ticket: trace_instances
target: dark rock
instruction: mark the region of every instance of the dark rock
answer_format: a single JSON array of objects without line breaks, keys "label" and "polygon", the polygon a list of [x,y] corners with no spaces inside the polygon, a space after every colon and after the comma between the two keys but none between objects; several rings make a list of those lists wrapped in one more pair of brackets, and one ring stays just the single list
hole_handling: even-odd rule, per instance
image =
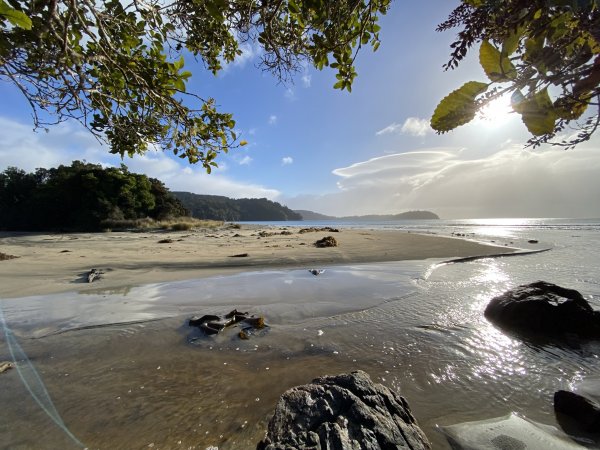
[{"label": "dark rock", "polygon": [[250,255],[247,253],[240,253],[242,254],[237,254],[231,255],[228,257],[240,258],[244,257],[248,257]]},{"label": "dark rock", "polygon": [[412,415],[405,399],[383,385],[373,383],[365,372],[358,371],[347,374],[319,377],[309,384],[293,388],[284,393],[276,406],[275,412],[268,425],[266,436],[257,446],[257,450],[287,450],[294,449],[333,450],[356,450],[431,449],[430,444]]},{"label": "dark rock", "polygon": [[169,238],[164,238],[166,239],[162,239],[157,242],[160,244],[173,243],[173,240]]},{"label": "dark rock", "polygon": [[528,240],[528,243],[532,244],[536,244],[539,242],[537,241],[539,240],[532,239]]},{"label": "dark rock", "polygon": [[[240,312],[235,309],[223,316],[212,315],[194,316],[188,320],[188,325],[202,330],[204,334],[209,336],[218,334],[226,328],[239,323],[246,337],[252,334],[256,334],[254,330],[262,330],[268,327],[265,323],[264,317],[248,316],[248,312]],[[189,339],[194,340],[197,338],[193,336]]]},{"label": "dark rock", "polygon": [[316,241],[314,245],[319,248],[331,247],[335,247],[339,246],[335,238],[331,236],[327,236],[323,238],[317,241]]},{"label": "dark rock", "polygon": [[317,276],[322,274],[326,271],[323,269],[309,269],[309,272],[315,276]]},{"label": "dark rock", "polygon": [[554,394],[554,407],[556,412],[566,415],[577,422],[578,425],[584,430],[597,433],[600,433],[600,405],[592,400],[577,394],[573,392],[561,390]]},{"label": "dark rock", "polygon": [[89,273],[87,275],[87,282],[90,283],[100,279],[103,272],[99,270],[94,268],[95,269],[91,269]]},{"label": "dark rock", "polygon": [[528,334],[540,335],[550,338],[560,338],[570,334],[585,338],[600,339],[600,312],[595,312],[589,304],[578,291],[561,287],[544,281],[538,281],[527,285],[520,286],[492,299],[486,308],[484,313],[486,318],[497,325],[512,331]]}]

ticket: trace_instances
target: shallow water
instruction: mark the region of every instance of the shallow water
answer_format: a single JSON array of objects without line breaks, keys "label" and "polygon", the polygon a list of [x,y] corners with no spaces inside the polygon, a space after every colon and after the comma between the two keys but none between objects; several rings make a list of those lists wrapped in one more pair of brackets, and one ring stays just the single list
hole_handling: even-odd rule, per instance
[{"label": "shallow water", "polygon": [[[2,415],[0,423],[0,448],[78,448],[78,444],[64,432],[61,423],[87,448],[188,448],[251,449],[263,435],[266,424],[282,391],[324,374],[363,369],[377,381],[400,391],[407,398],[416,418],[436,448],[450,448],[435,426],[496,417],[514,412],[541,423],[556,426],[551,400],[555,390],[588,385],[600,376],[600,343],[565,346],[528,342],[502,332],[487,322],[482,313],[490,298],[520,283],[542,279],[580,290],[597,310],[600,306],[599,255],[600,235],[595,227],[492,227],[479,224],[453,224],[451,228],[430,229],[438,234],[476,233],[476,238],[523,245],[532,236],[554,249],[545,253],[440,265],[438,260],[330,267],[318,278],[304,270],[272,271],[132,288],[124,292],[98,292],[90,295],[68,294],[1,301],[5,319],[24,353],[17,354],[20,368],[0,375]],[[234,307],[267,317],[269,332],[242,342],[233,329],[214,338],[190,339],[196,335],[184,324],[192,314],[225,313]],[[0,360],[10,359],[6,338],[0,340]],[[52,421],[53,405],[60,419]],[[30,395],[19,374],[29,383]]]}]

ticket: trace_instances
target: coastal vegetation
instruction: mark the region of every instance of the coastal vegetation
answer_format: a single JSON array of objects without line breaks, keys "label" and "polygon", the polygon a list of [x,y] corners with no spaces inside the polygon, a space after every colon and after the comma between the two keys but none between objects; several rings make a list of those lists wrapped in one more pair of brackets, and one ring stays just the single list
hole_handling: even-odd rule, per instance
[{"label": "coastal vegetation", "polygon": [[180,192],[176,191],[172,193],[190,213],[192,217],[214,220],[231,221],[283,221],[292,220],[297,221],[302,219],[301,215],[282,205],[264,198],[259,199],[253,198],[232,199],[224,196],[206,195],[202,195],[186,192]]},{"label": "coastal vegetation", "polygon": [[278,203],[265,199],[233,199],[221,196],[201,195],[185,192],[170,192],[160,180],[131,172],[124,164],[117,168],[75,161],[69,166],[62,165],[57,168],[39,169],[29,173],[11,166],[0,174],[0,229],[29,231],[36,230],[92,231],[130,229],[146,230],[153,229],[180,231],[195,228],[214,228],[222,225],[224,221],[271,221],[302,220],[301,215]]},{"label": "coastal vegetation", "polygon": [[153,220],[165,220],[188,215],[187,211],[177,199],[173,197],[161,181],[139,174],[131,173],[124,164],[117,168],[103,168],[103,166],[75,161],[69,166],[62,165],[57,168],[45,169],[40,168],[31,174],[14,167],[10,167],[0,174],[0,228],[10,230],[97,230],[114,227],[119,223],[124,226],[128,224],[139,226]]}]

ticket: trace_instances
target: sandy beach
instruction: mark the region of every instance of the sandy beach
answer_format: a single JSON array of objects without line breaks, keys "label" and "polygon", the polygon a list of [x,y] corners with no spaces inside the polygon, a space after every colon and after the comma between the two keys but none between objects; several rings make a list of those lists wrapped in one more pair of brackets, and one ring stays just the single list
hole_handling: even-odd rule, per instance
[{"label": "sandy beach", "polygon": [[[396,231],[345,229],[335,232],[325,230],[300,232],[302,228],[244,225],[239,228],[226,224],[218,228],[183,231],[160,231],[51,234],[29,233],[0,233],[0,253],[18,257],[0,261],[0,298],[11,298],[71,291],[84,291],[188,279],[267,268],[323,266],[341,264],[474,256],[510,252],[509,248],[489,245],[461,239]],[[313,243],[329,234],[337,239],[338,247],[316,248]],[[87,284],[87,274],[93,267],[104,272],[101,280]]]}]

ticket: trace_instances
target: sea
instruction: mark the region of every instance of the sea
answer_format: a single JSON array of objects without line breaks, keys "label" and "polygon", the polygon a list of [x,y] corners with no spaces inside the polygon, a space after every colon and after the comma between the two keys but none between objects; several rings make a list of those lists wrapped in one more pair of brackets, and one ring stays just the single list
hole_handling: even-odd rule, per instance
[{"label": "sea", "polygon": [[[293,226],[329,226],[341,228],[387,229],[460,238],[523,249],[519,254],[470,260],[426,260],[262,270],[226,276],[95,291],[0,300],[0,361],[15,361],[16,368],[0,374],[0,449],[253,449],[263,436],[279,396],[289,388],[321,376],[360,369],[406,398],[414,415],[435,449],[451,449],[445,430],[459,423],[467,441],[474,421],[494,421],[513,416],[545,429],[549,436],[566,431],[574,448],[599,448],[599,440],[555,416],[552,396],[559,389],[576,390],[597,399],[600,395],[600,342],[545,342],[526,340],[495,327],[482,316],[487,303],[495,296],[521,284],[542,280],[580,291],[593,308],[600,310],[600,219],[475,219],[471,220],[402,221],[361,223],[289,222],[260,223],[278,228]],[[264,317],[268,327],[243,340],[233,328],[213,337],[204,337],[186,324],[193,315],[224,314],[234,309]],[[566,440],[539,441],[539,446],[490,448],[567,448]],[[308,269],[324,271],[315,277]],[[516,433],[533,435],[524,428]]]}]

